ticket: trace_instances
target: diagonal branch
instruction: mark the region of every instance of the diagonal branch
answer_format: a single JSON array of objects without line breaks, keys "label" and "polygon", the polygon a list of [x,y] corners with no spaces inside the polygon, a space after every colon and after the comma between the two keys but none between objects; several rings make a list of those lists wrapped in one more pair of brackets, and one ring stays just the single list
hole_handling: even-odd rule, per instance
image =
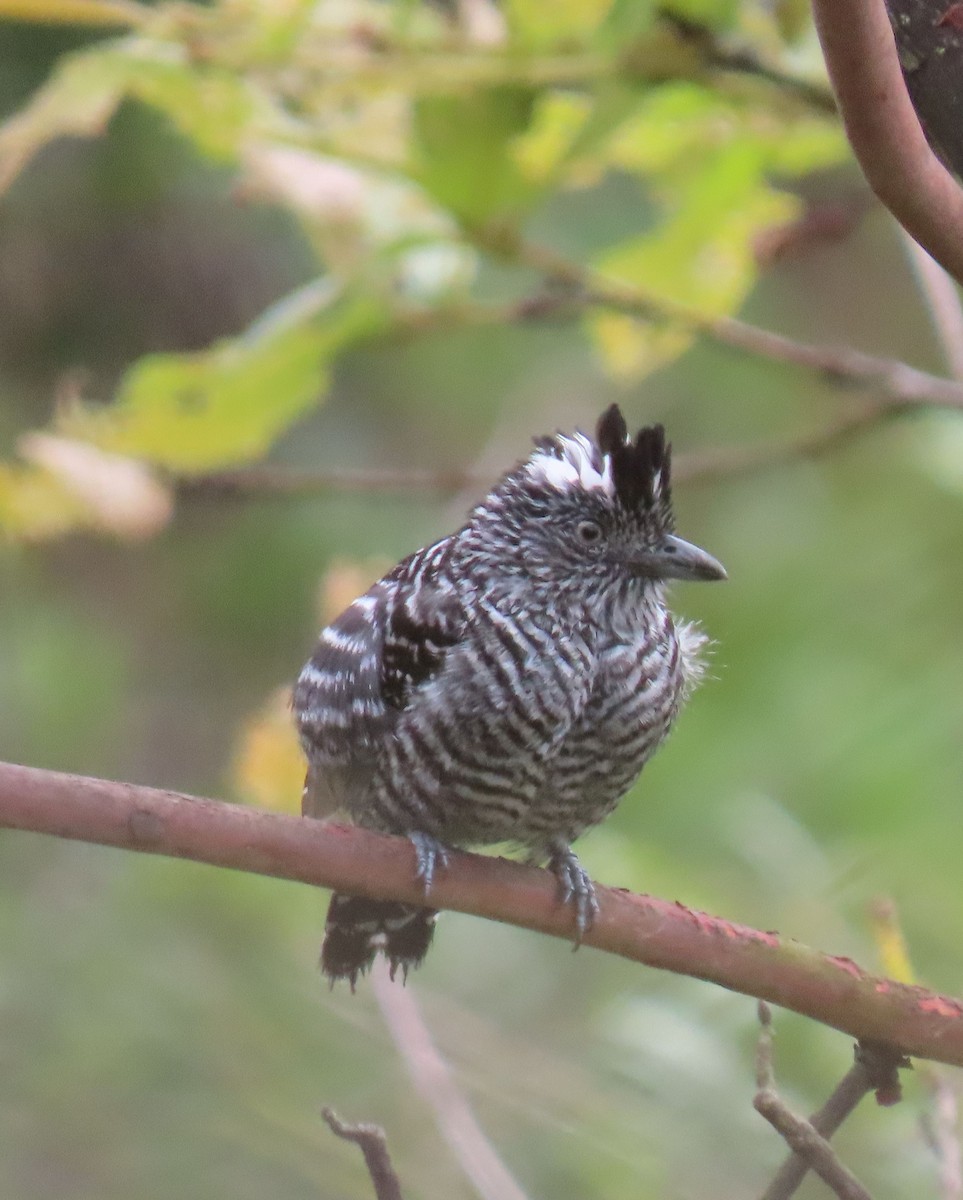
[{"label": "diagonal branch", "polygon": [[[871,1200],[869,1194],[856,1178],[840,1160],[827,1139],[828,1134],[816,1126],[815,1119],[807,1121],[791,1111],[776,1091],[772,1059],[773,1055],[771,1015],[768,1005],[760,1001],[759,1016],[762,1027],[758,1043],[756,1060],[757,1092],[753,1102],[755,1109],[777,1130],[793,1151],[793,1156],[766,1190],[761,1200],[790,1200],[809,1168],[814,1170],[841,1200]],[[847,1090],[847,1099],[852,1098],[853,1105],[839,1115],[841,1121],[871,1086],[868,1082],[862,1092],[853,1087]]]},{"label": "diagonal branch", "polygon": [[468,1102],[456,1083],[451,1069],[434,1043],[412,990],[395,987],[384,962],[377,962],[371,976],[372,989],[392,1039],[417,1089],[433,1112],[437,1126],[480,1200],[526,1200],[526,1196],[485,1135]]},{"label": "diagonal branch", "polygon": [[[353,893],[417,904],[425,899],[415,875],[412,845],[405,839],[122,783],[0,763],[0,827],[38,832],[137,851],[170,856]],[[600,912],[584,943],[644,964],[688,975],[784,1006],[860,1039],[886,1043],[915,1056],[963,1066],[963,1002],[927,990],[871,976],[849,959],[820,953],[773,932],[763,932],[695,911],[675,902],[599,886]],[[458,853],[432,888],[431,905],[497,920],[568,940],[574,933],[570,907],[558,904],[555,879],[544,870],[481,855]]]},{"label": "diagonal branch", "polygon": [[813,0],[813,9],[820,40],[849,140],[870,186],[903,227],[958,281],[963,283],[963,191],[929,147],[905,86],[884,0]]}]

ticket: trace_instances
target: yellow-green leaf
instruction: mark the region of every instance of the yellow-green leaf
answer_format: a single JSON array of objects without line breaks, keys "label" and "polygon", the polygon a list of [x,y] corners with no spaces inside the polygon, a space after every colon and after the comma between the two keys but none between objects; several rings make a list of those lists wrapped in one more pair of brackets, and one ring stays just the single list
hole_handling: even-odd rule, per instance
[{"label": "yellow-green leaf", "polygon": [[99,51],[68,56],[43,87],[34,95],[29,104],[0,126],[0,192],[4,191],[42,147],[59,136],[93,136],[102,132],[124,94],[128,65],[110,52]]},{"label": "yellow-green leaf", "polygon": [[330,361],[350,342],[375,330],[383,319],[382,310],[374,299],[345,299],[332,303],[326,289],[312,284],[239,338],[224,341],[201,353],[152,355],[137,362],[125,376],[115,403],[101,410],[79,405],[63,414],[58,425],[65,435],[88,440],[116,453],[142,458],[181,473],[198,472],[260,457],[283,431],[322,397],[328,385]]},{"label": "yellow-green leaf", "polygon": [[136,24],[149,14],[149,9],[131,0],[0,0],[0,19],[4,19],[43,24],[95,25],[103,26]]},{"label": "yellow-green leaf", "polygon": [[43,146],[60,136],[94,136],[102,133],[121,100],[131,96],[162,111],[202,154],[225,162],[238,158],[244,138],[256,132],[256,121],[262,106],[241,75],[219,68],[189,63],[180,48],[133,36],[66,57],[44,86],[38,90],[27,105],[0,127],[0,191],[4,190]]},{"label": "yellow-green leaf", "polygon": [[299,745],[292,714],[290,689],[285,687],[273,692],[263,707],[245,723],[234,759],[232,774],[236,790],[245,801],[276,811],[300,812],[300,798],[305,775],[305,761]]},{"label": "yellow-green leaf", "polygon": [[568,41],[584,40],[591,36],[612,8],[612,0],[553,0],[549,3],[544,0],[508,0],[506,7],[507,20],[514,39],[523,44],[555,44]]},{"label": "yellow-green leaf", "polygon": [[[774,190],[764,180],[754,147],[744,146],[708,158],[678,194],[679,208],[654,230],[610,249],[596,264],[606,276],[635,286],[657,309],[661,301],[669,312],[687,310],[697,317],[724,316],[737,310],[755,282],[757,270],[753,241],[759,231],[791,219],[800,209],[797,198]],[[617,377],[637,376],[659,366],[686,350],[695,333],[674,319],[654,330],[646,323],[614,322],[611,317],[594,315],[588,325],[606,367]]]},{"label": "yellow-green leaf", "polygon": [[38,541],[59,536],[84,522],[87,516],[87,507],[58,477],[38,466],[0,463],[0,534],[8,541]]},{"label": "yellow-green leaf", "polygon": [[529,89],[499,86],[467,96],[424,97],[415,104],[413,128],[413,173],[425,190],[462,219],[474,225],[518,214],[535,194],[535,189],[519,168],[511,152],[514,140],[527,129],[531,119],[534,95]]}]

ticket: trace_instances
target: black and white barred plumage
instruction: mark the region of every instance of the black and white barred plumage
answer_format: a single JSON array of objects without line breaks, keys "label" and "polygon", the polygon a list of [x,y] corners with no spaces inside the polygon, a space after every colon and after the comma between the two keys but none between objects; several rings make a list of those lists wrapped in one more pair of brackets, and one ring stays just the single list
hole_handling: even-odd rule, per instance
[{"label": "black and white barred plumage", "polygon": [[[427,893],[436,865],[444,866],[444,847],[513,842],[556,871],[565,900],[573,900],[579,934],[594,916],[594,891],[569,844],[611,812],[666,735],[689,688],[700,677],[704,636],[692,625],[674,622],[663,600],[665,579],[724,579],[725,571],[710,555],[672,535],[670,452],[661,426],[646,427],[631,441],[621,411],[614,405],[601,417],[595,440],[580,432],[539,439],[533,454],[506,474],[457,532],[405,559],[325,629],[297,684],[293,702],[309,766],[303,805],[305,815],[320,817],[342,808],[361,826],[411,837]],[[418,965],[429,946],[436,913],[428,909],[335,894],[329,910],[321,962],[326,975],[355,981],[382,948],[394,970]]]}]

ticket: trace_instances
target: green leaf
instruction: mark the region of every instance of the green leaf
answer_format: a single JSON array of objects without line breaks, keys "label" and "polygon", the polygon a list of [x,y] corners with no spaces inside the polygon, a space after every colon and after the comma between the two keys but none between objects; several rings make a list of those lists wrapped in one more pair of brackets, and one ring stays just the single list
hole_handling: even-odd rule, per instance
[{"label": "green leaf", "polygon": [[180,47],[131,36],[65,58],[46,84],[36,92],[27,106],[0,127],[0,193],[5,189],[43,146],[61,136],[95,136],[101,134],[121,101],[130,96],[162,111],[202,154],[219,161],[236,161],[245,137],[255,134],[257,118],[267,110],[267,101],[261,101],[240,74],[213,66],[189,63]]},{"label": "green leaf", "polygon": [[86,520],[87,507],[58,478],[41,468],[33,465],[0,463],[0,534],[5,540],[32,542],[60,536]]},{"label": "green leaf", "polygon": [[96,25],[103,26],[135,24],[151,14],[149,9],[129,0],[0,0],[0,20],[12,20],[42,24]]},{"label": "green leaf", "polygon": [[462,220],[475,225],[518,215],[538,193],[516,162],[511,151],[514,141],[528,128],[533,112],[534,94],[530,89],[518,87],[495,87],[466,96],[424,97],[415,104],[413,130],[413,174],[427,191]]},{"label": "green leaf", "polygon": [[613,5],[612,0],[553,0],[552,4],[541,0],[506,0],[505,13],[513,39],[524,45],[542,45],[585,40],[591,36],[605,19]]},{"label": "green leaf", "polygon": [[201,154],[218,161],[231,162],[237,159],[244,136],[252,133],[259,107],[252,91],[238,73],[213,66],[202,66],[179,59],[165,46],[143,41],[133,45],[127,62],[130,68],[126,94],[162,111]]},{"label": "green leaf", "polygon": [[665,0],[663,7],[664,11],[696,24],[715,30],[730,28],[735,22],[739,12],[739,0]]},{"label": "green leaf", "polygon": [[[596,264],[605,275],[634,285],[658,307],[660,301],[669,311],[681,308],[700,317],[728,315],[737,310],[756,281],[757,269],[753,243],[756,233],[795,216],[801,206],[795,197],[776,191],[766,183],[757,147],[744,143],[706,158],[699,170],[690,170],[685,188],[679,187],[673,196],[679,207],[655,230],[612,247]],[[598,312],[589,318],[589,328],[608,370],[618,378],[636,378],[684,352],[696,333],[675,319],[655,327]]]},{"label": "green leaf", "polygon": [[0,126],[0,194],[4,191],[44,145],[60,136],[93,136],[102,132],[123,96],[126,84],[126,64],[111,51],[96,51],[66,57],[44,86],[32,98],[29,104]]},{"label": "green leaf", "polygon": [[62,417],[57,428],[70,437],[83,438],[113,452],[139,457],[181,473],[197,472],[255,459],[264,454],[277,437],[321,398],[328,386],[330,363],[348,344],[379,329],[384,317],[380,304],[371,298],[334,298],[326,285],[310,285],[271,312],[240,338],[219,343],[202,353],[151,355],[137,362],[124,377],[116,403],[102,410],[77,405]]}]

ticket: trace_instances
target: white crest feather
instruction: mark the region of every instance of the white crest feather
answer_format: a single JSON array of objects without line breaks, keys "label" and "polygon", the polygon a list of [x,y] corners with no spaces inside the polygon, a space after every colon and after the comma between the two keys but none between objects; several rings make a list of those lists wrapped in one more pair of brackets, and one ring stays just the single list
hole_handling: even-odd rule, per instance
[{"label": "white crest feather", "polygon": [[614,484],[609,455],[602,456],[593,441],[585,434],[577,432],[571,435],[557,435],[552,449],[540,448],[532,455],[527,464],[527,473],[534,482],[547,484],[561,491],[571,490],[577,487],[587,490],[599,490],[608,495],[614,495]]}]

